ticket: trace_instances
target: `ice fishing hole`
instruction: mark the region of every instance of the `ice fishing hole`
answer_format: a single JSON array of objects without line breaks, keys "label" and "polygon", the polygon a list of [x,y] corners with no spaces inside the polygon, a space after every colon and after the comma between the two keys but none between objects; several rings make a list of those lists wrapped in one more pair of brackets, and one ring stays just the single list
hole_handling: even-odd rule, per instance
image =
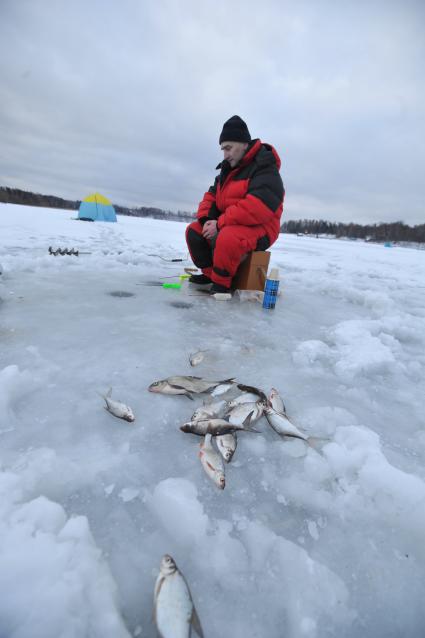
[{"label": "ice fishing hole", "polygon": [[182,301],[173,301],[169,302],[169,306],[170,305],[177,308],[183,309],[187,309],[193,307],[193,304],[191,303],[186,302]]},{"label": "ice fishing hole", "polygon": [[114,297],[130,297],[134,296],[134,293],[123,291],[111,291],[113,292],[109,292],[108,294]]}]

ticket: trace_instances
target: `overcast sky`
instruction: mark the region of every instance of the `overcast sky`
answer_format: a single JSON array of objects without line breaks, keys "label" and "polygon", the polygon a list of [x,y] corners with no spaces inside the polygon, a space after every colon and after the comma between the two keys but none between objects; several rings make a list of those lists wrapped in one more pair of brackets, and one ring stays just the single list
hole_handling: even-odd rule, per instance
[{"label": "overcast sky", "polygon": [[215,166],[221,159],[218,138],[224,121],[236,113],[246,121],[252,136],[274,145],[281,157],[286,196],[284,214],[286,219],[313,218],[364,223],[401,220],[411,224],[425,223],[425,111],[424,106],[425,48],[425,1],[312,0],[307,2],[227,0],[0,0],[0,184],[79,200],[98,190],[118,204],[156,206],[173,210],[193,211],[216,175]]}]

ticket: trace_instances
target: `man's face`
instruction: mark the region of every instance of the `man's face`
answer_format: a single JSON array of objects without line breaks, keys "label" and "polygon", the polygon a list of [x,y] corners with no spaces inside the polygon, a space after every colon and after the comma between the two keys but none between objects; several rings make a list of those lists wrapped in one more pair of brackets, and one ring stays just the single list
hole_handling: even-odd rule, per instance
[{"label": "man's face", "polygon": [[224,160],[227,160],[232,168],[236,166],[242,158],[246,151],[248,147],[248,143],[236,142],[230,142],[223,142],[221,145],[221,149],[223,152]]}]

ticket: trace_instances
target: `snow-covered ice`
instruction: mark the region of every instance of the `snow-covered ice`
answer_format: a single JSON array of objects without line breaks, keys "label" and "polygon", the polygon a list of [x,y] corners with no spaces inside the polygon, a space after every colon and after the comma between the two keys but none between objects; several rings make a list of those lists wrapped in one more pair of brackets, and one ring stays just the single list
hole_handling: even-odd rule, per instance
[{"label": "snow-covered ice", "polygon": [[[282,235],[272,249],[272,265],[280,268],[282,294],[274,311],[265,311],[255,302],[220,302],[194,294],[186,284],[180,292],[142,284],[178,275],[189,262],[184,237],[185,224],[119,216],[117,224],[78,222],[74,212],[0,204],[0,621],[0,638],[97,638],[156,635],[152,619],[153,588],[162,554],[171,553],[188,582],[207,638],[361,638],[420,638],[425,632],[425,426],[423,412],[425,356],[425,251],[363,243]],[[146,389],[151,382],[177,374],[193,374],[213,379],[231,378],[263,389],[278,388],[291,418],[321,444],[310,447],[301,441],[280,439],[262,418],[258,423],[261,434],[240,434],[234,459],[226,468],[226,490],[218,491],[202,470],[198,457],[200,439],[178,430],[202,400],[151,394]],[[102,396],[112,386],[114,397],[132,407],[137,421],[128,424],[105,411]],[[77,257],[48,255],[48,247],[73,247],[89,254]],[[189,354],[203,348],[209,351],[195,370],[189,365]],[[157,257],[186,259],[180,265]]]}]

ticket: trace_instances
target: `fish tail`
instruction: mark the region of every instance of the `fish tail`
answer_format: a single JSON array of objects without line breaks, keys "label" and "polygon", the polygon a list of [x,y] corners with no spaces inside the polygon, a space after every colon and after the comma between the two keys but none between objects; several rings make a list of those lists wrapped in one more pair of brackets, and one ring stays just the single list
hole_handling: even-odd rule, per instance
[{"label": "fish tail", "polygon": [[244,431],[254,433],[260,433],[260,431],[254,428],[251,424],[248,424],[243,427],[243,429]]},{"label": "fish tail", "polygon": [[254,411],[251,411],[244,420],[242,424],[244,428],[251,429],[250,426],[252,420],[253,414],[254,416]]},{"label": "fish tail", "polygon": [[193,401],[194,399],[192,395],[188,392],[183,396],[185,396],[189,399]]},{"label": "fish tail", "polygon": [[329,438],[323,437],[308,437],[306,440],[309,446],[315,449],[319,448],[321,445],[330,440]]},{"label": "fish tail", "polygon": [[95,392],[101,397],[101,398],[105,400],[106,404],[107,403],[107,399],[111,396],[111,393],[109,391],[105,394],[102,393],[98,391]]}]

